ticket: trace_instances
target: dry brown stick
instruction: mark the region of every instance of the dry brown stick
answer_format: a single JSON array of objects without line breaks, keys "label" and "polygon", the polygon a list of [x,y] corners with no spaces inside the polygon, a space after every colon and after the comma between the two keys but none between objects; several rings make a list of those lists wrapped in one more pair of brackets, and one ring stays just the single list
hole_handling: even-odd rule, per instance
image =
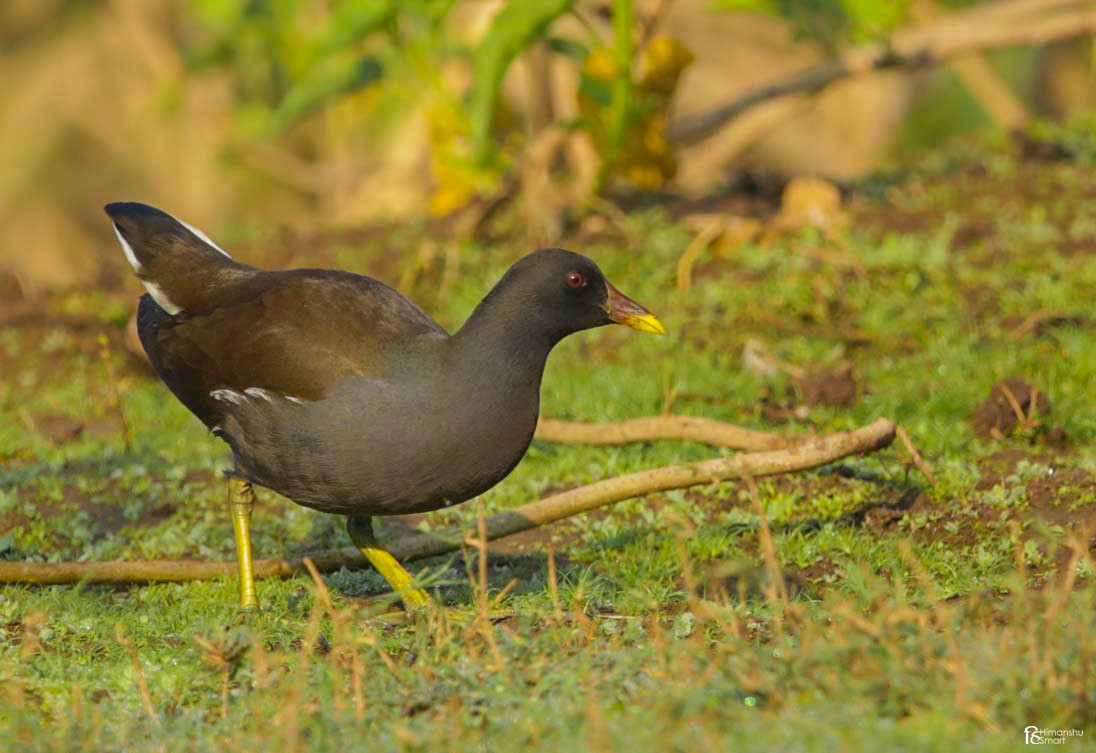
[{"label": "dry brown stick", "polygon": [[913,463],[921,472],[929,482],[931,486],[936,486],[936,481],[935,476],[917,449],[913,444],[908,435],[901,426],[896,426],[896,434],[902,444],[910,456]]},{"label": "dry brown stick", "polygon": [[[1016,0],[952,14],[940,21],[897,34],[885,43],[874,43],[856,47],[834,58],[785,79],[756,88],[708,111],[682,120],[670,129],[670,140],[679,145],[689,145],[703,140],[740,115],[758,105],[789,96],[814,94],[843,79],[891,69],[929,67],[971,52],[1020,45],[1038,45],[1057,39],[1096,31],[1096,5],[1086,0]],[[1007,6],[1008,14],[1000,8],[993,9],[994,5]]]},{"label": "dry brown stick", "polygon": [[721,218],[711,222],[698,233],[685,249],[678,261],[677,268],[677,287],[679,291],[688,292],[692,283],[692,272],[695,265],[704,251],[722,233],[726,222]]},{"label": "dry brown stick", "polygon": [[[788,605],[787,586],[768,522],[767,516],[761,501],[760,492],[752,475],[744,475],[744,480],[749,492],[754,513],[758,520],[758,539],[764,558],[769,582],[766,590],[771,593],[770,601],[782,607],[780,615],[786,614]],[[778,620],[783,619],[778,615]]]},{"label": "dry brown stick", "polygon": [[1059,310],[1051,310],[1043,309],[1033,313],[1009,332],[1009,338],[1017,340],[1036,332],[1045,325],[1065,324],[1079,326],[1086,324],[1088,320],[1083,316]]},{"label": "dry brown stick", "polygon": [[119,622],[115,628],[115,640],[128,651],[134,670],[136,682],[148,716],[153,722],[158,723],[159,719],[156,714],[149,689],[143,673],[139,655],[133,643],[125,636],[122,626]]},{"label": "dry brown stick", "polygon": [[1011,130],[1020,129],[1030,121],[1032,117],[1027,107],[983,56],[976,54],[969,54],[956,57],[950,64],[951,69],[997,127],[1003,130]]},{"label": "dry brown stick", "polygon": [[[997,127],[1007,130],[1020,128],[1030,121],[1031,115],[1023,103],[981,53],[973,53],[955,57],[948,65],[967,90],[978,102],[983,110],[993,121]],[[914,4],[911,9],[914,18],[923,23],[937,21],[946,13],[932,0],[922,0],[921,4]]]},{"label": "dry brown stick", "polygon": [[[575,488],[492,516],[485,521],[486,539],[495,540],[608,505],[648,494],[726,481],[748,475],[754,478],[815,468],[849,456],[874,451],[890,445],[895,435],[894,423],[879,418],[873,423],[852,431],[828,435],[794,447],[732,456],[637,472]],[[29,563],[0,561],[0,583],[62,584],[83,582],[87,583],[176,582],[213,579],[235,574],[236,562],[170,561]],[[454,552],[463,546],[467,532],[459,527],[437,532],[414,532],[385,542],[386,549],[399,560],[408,561]],[[365,565],[365,559],[355,547],[346,547],[307,554],[319,573]],[[287,577],[306,570],[302,557],[261,559],[254,562],[255,577]]]},{"label": "dry brown stick", "polygon": [[664,415],[609,423],[588,423],[542,418],[538,424],[535,437],[541,440],[551,442],[598,445],[614,445],[657,440],[684,440],[700,442],[713,446],[746,451],[760,451],[792,447],[810,440],[811,436],[790,437],[768,432],[756,431],[712,419],[677,415]]},{"label": "dry brown stick", "polygon": [[[999,386],[1001,392],[1010,406],[1017,420],[1017,423],[1022,429],[1027,427],[1027,418],[1017,398],[1008,385],[1002,382]],[[1034,392],[1028,399],[1034,400]]]}]

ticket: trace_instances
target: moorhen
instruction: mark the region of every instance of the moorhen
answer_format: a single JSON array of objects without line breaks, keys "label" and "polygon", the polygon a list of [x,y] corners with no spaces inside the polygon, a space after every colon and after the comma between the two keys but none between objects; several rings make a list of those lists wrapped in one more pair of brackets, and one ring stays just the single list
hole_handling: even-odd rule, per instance
[{"label": "moorhen", "polygon": [[137,322],[141,342],[154,369],[174,395],[234,452],[234,468],[228,473],[240,582],[240,608],[257,609],[249,531],[255,484],[270,488],[302,506],[347,516],[349,537],[409,607],[427,605],[431,600],[407,572],[373,537],[372,516],[425,512],[463,502],[493,487],[510,473],[528,449],[538,420],[540,383],[547,356],[555,344],[573,332],[617,322],[645,332],[664,333],[663,325],[647,310],[615,290],[591,259],[559,248],[538,250],[515,263],[452,336],[416,305],[386,285],[371,278],[342,271],[314,269],[265,271],[237,262],[201,231],[156,208],[138,203],[112,203],[105,206],[126,257],[148,293],[140,298]]}]

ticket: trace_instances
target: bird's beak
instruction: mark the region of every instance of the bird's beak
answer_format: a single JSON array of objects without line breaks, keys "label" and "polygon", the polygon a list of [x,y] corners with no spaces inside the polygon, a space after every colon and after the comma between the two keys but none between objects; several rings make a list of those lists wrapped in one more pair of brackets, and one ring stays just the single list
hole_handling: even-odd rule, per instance
[{"label": "bird's beak", "polygon": [[609,318],[614,322],[628,326],[639,331],[657,334],[665,334],[666,330],[662,323],[648,310],[636,302],[620,293],[612,284],[606,282],[608,295],[604,308]]}]

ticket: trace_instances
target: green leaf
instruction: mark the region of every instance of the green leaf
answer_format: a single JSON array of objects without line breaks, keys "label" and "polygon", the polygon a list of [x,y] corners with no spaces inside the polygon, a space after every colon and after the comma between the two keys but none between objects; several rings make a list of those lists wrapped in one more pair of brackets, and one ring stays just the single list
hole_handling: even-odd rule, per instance
[{"label": "green leaf", "polygon": [[613,8],[614,54],[614,78],[612,86],[612,100],[609,112],[609,142],[610,152],[606,164],[612,163],[623,147],[632,116],[633,104],[633,92],[631,68],[633,53],[633,7],[632,0],[614,0]]},{"label": "green leaf", "polygon": [[516,56],[526,49],[557,18],[572,8],[573,0],[510,0],[494,18],[483,40],[473,54],[473,80],[469,100],[469,112],[472,131],[472,144],[477,161],[485,161],[490,151],[492,118],[503,76]]},{"label": "green leaf", "polygon": [[586,59],[590,52],[587,46],[574,40],[560,37],[549,37],[548,44],[550,50],[580,62]]},{"label": "green leaf", "polygon": [[841,4],[852,23],[854,36],[860,41],[870,40],[889,33],[898,27],[905,19],[910,0],[895,0],[891,2],[881,3],[874,0],[842,0]]},{"label": "green leaf", "polygon": [[711,6],[714,11],[758,12],[779,15],[787,21],[797,37],[817,44],[831,51],[850,40],[863,41],[876,39],[892,32],[905,21],[910,0],[894,0],[888,3],[875,0],[714,0]]},{"label": "green leaf", "polygon": [[330,28],[318,42],[314,60],[318,62],[335,53],[345,50],[385,26],[395,17],[397,10],[395,3],[390,0],[352,0],[340,4],[335,11]]},{"label": "green leaf", "polygon": [[715,0],[711,6],[713,10],[722,11],[756,12],[761,13],[775,13],[779,11],[777,0]]},{"label": "green leaf", "polygon": [[604,80],[590,76],[582,75],[579,81],[579,90],[581,94],[587,96],[600,107],[604,108],[608,108],[612,101],[612,92],[610,83]]},{"label": "green leaf", "polygon": [[273,115],[273,129],[279,132],[336,97],[356,91],[376,81],[383,75],[384,69],[377,59],[370,57],[361,57],[342,64],[321,64],[300,80],[293,84]]},{"label": "green leaf", "polygon": [[846,39],[853,25],[842,3],[832,0],[774,0],[781,14],[790,21],[795,37],[809,41],[819,45],[826,51],[831,53],[838,49]]}]

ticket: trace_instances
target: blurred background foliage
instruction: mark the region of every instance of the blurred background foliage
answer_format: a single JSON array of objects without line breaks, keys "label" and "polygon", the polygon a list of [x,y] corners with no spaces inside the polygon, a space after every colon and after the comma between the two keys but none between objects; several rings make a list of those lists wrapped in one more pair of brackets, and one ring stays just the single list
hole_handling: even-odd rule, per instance
[{"label": "blurred background foliage", "polygon": [[[862,0],[606,0],[5,0],[0,9],[0,154],[0,292],[21,297],[76,284],[116,282],[121,269],[98,209],[106,200],[137,199],[167,207],[235,243],[298,247],[330,230],[435,223],[445,237],[471,237],[503,206],[515,209],[510,235],[524,244],[556,242],[587,215],[637,201],[704,201],[757,176],[818,176],[842,185],[895,159],[985,125],[1001,125],[1015,114],[1065,118],[1092,106],[1095,57],[1089,37],[1064,38],[1042,49],[1016,48],[978,57],[968,68],[945,66],[918,74],[879,73],[838,84],[760,125],[739,117],[701,140],[674,141],[674,123],[866,42],[884,42],[902,29],[978,5],[970,0],[873,2]],[[269,263],[289,263],[291,252],[269,258]]]}]

